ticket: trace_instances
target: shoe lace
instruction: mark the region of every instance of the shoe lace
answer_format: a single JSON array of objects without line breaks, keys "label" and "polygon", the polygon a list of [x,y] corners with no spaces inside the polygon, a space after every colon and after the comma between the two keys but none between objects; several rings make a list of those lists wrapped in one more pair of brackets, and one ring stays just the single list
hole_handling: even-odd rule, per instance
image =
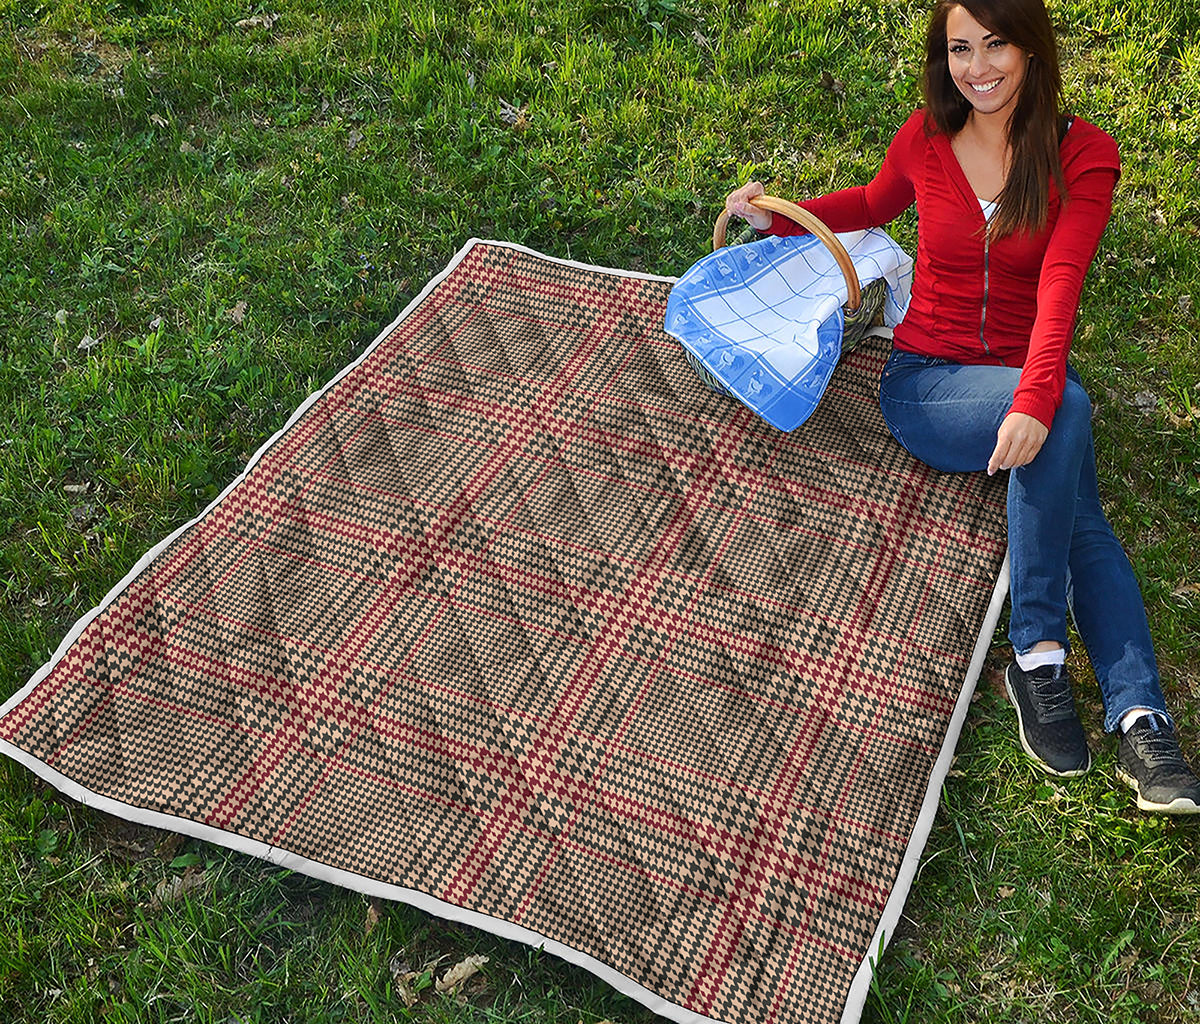
[{"label": "shoe lace", "polygon": [[1187,765],[1183,757],[1182,752],[1172,733],[1164,730],[1143,732],[1139,738],[1139,752],[1143,761],[1149,766],[1157,768],[1166,766],[1187,769]]},{"label": "shoe lace", "polygon": [[1050,716],[1063,711],[1072,710],[1074,706],[1069,675],[1064,672],[1044,677],[1032,675],[1033,693],[1040,712],[1044,715]]}]

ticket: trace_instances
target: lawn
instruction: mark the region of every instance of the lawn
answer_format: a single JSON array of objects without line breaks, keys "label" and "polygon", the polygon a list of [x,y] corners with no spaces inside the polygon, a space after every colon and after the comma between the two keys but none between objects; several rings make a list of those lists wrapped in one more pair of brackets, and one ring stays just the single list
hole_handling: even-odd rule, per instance
[{"label": "lawn", "polygon": [[[927,3],[904,0],[479,0],[290,0],[258,8],[223,0],[0,0],[0,462],[0,700],[17,690],[148,547],[200,511],[299,403],[353,358],[470,236],[517,241],[559,257],[673,275],[701,256],[723,194],[751,175],[795,199],[870,178],[894,130],[919,100],[917,63]],[[69,802],[5,759],[0,769],[0,1017],[12,1021],[651,1021],[646,1010],[555,958],[391,904],[383,905],[199,842],[128,825]],[[1022,758],[998,679],[1007,651],[997,636],[899,933],[883,958],[865,1021],[1200,1021],[1200,826],[1142,816],[1112,777],[1114,751],[1084,659],[1075,656],[1084,721],[1102,758],[1090,777],[1063,785],[1045,781]],[[1200,345],[1200,5],[1194,0],[1057,0],[1053,5],[1072,110],[1115,135],[1125,163],[1113,219],[1086,287],[1073,356],[1093,398],[1102,496],[1143,586],[1167,691],[1186,747],[1200,758]],[[473,953],[490,958],[457,1000],[435,992],[434,978]],[[911,248],[916,224],[908,214],[892,230]],[[413,1007],[396,978],[412,973]]]}]

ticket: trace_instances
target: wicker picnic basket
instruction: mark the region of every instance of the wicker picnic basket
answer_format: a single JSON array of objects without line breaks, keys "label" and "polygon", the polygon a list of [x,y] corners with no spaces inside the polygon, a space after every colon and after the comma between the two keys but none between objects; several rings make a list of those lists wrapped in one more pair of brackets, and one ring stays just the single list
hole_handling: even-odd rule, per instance
[{"label": "wicker picnic basket", "polygon": [[[886,296],[886,282],[881,277],[861,288],[852,259],[834,232],[817,217],[794,203],[775,196],[761,195],[750,199],[751,204],[763,210],[780,213],[798,223],[818,238],[830,250],[843,274],[848,289],[848,299],[843,307],[844,323],[842,339],[842,353],[852,350],[878,321]],[[699,359],[685,348],[684,353],[686,360],[706,386],[724,395],[732,395],[728,388],[703,366]],[[714,225],[712,240],[714,252],[725,246],[729,213],[723,209]],[[733,240],[734,244],[755,240],[759,235],[748,224],[744,231]]]}]

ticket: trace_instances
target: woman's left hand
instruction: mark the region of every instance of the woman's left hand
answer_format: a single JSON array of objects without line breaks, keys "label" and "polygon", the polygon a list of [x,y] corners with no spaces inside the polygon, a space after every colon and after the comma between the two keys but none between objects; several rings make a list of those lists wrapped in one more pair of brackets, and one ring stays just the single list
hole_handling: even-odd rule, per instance
[{"label": "woman's left hand", "polygon": [[1005,470],[1025,465],[1032,461],[1040,450],[1049,432],[1047,427],[1034,417],[1020,412],[1012,412],[1005,417],[998,431],[996,446],[988,462],[987,473],[992,476],[999,469]]}]

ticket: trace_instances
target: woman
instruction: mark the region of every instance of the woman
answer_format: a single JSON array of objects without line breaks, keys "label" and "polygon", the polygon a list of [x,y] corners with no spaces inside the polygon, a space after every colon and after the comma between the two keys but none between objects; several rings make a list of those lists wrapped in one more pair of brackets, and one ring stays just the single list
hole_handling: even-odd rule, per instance
[{"label": "woman", "polygon": [[[1099,506],[1088,397],[1067,359],[1082,283],[1110,214],[1120,164],[1115,142],[1098,127],[1060,114],[1061,85],[1054,34],[1042,0],[941,0],[926,33],[924,105],[900,128],[874,181],[801,204],[838,232],[883,225],[916,202],[920,235],[912,300],[881,378],[880,404],[891,433],[914,456],[942,471],[1009,470],[1008,509],[1014,661],[1006,671],[1006,688],[1016,708],[1022,747],[1047,773],[1080,776],[1092,763],[1065,665],[1068,603],[1101,685],[1107,731],[1121,730],[1117,775],[1135,789],[1140,809],[1175,814],[1200,814],[1200,783],[1181,753],[1163,698],[1143,603],[1128,560]],[[748,200],[764,190],[752,181],[727,197],[726,208],[761,230],[784,236],[802,232],[796,223],[753,207]]]}]

